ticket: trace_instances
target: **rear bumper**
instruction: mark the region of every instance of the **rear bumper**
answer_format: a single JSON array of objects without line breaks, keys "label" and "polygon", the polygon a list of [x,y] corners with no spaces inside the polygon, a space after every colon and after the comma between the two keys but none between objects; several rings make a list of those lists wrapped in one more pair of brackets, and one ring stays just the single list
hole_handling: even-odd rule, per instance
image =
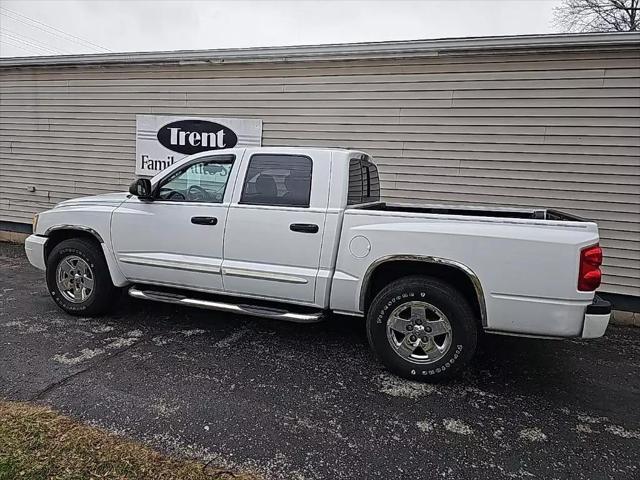
[{"label": "rear bumper", "polygon": [[596,295],[591,301],[574,301],[499,295],[492,295],[488,314],[489,326],[486,331],[491,333],[538,338],[597,338],[603,336],[608,325],[611,314],[611,304]]},{"label": "rear bumper", "polygon": [[610,302],[604,300],[595,295],[593,303],[587,306],[584,317],[581,338],[598,338],[603,336],[609,323],[612,309]]},{"label": "rear bumper", "polygon": [[46,270],[45,257],[45,245],[49,238],[35,235],[30,235],[25,241],[25,252],[28,259],[31,264],[41,270]]}]

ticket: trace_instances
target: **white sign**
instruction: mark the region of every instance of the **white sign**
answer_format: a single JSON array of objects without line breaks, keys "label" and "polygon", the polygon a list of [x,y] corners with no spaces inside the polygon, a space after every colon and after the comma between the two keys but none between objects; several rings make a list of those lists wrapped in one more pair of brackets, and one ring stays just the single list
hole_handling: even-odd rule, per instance
[{"label": "white sign", "polygon": [[207,151],[246,146],[261,146],[262,130],[262,121],[257,119],[215,118],[147,115],[136,115],[136,159],[135,174],[142,176],[152,176],[176,162],[191,154]]}]

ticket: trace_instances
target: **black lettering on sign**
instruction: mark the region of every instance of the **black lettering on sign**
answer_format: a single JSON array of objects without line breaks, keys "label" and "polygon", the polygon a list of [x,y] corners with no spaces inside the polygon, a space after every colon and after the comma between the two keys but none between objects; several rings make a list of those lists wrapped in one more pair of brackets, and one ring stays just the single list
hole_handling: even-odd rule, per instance
[{"label": "black lettering on sign", "polygon": [[232,148],[237,144],[238,139],[234,131],[227,127],[217,123],[204,120],[199,120],[191,119],[172,122],[160,128],[157,134],[158,141],[165,147],[173,151],[187,155],[193,154],[205,151]]}]

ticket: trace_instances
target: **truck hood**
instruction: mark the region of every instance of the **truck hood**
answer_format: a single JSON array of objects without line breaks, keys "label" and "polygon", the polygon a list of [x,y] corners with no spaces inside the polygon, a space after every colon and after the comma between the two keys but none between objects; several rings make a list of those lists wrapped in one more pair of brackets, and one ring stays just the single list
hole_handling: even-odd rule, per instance
[{"label": "truck hood", "polygon": [[118,206],[130,196],[127,192],[121,192],[119,193],[112,193],[76,198],[64,201],[56,205],[54,209],[65,207],[86,206],[93,206],[116,207]]}]

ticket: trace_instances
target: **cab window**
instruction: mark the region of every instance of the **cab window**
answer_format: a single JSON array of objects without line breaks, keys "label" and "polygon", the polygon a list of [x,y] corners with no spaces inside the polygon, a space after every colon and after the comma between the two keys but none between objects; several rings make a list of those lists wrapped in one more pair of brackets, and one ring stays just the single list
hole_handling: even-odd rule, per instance
[{"label": "cab window", "polygon": [[293,207],[309,207],[311,190],[312,166],[312,161],[310,157],[299,155],[269,154],[256,154],[251,157],[244,183],[240,203],[255,205],[267,205]]},{"label": "cab window", "polygon": [[158,200],[182,202],[222,203],[232,166],[235,159],[235,155],[223,155],[225,156],[205,157],[188,165],[174,173],[162,181],[157,192]]}]

